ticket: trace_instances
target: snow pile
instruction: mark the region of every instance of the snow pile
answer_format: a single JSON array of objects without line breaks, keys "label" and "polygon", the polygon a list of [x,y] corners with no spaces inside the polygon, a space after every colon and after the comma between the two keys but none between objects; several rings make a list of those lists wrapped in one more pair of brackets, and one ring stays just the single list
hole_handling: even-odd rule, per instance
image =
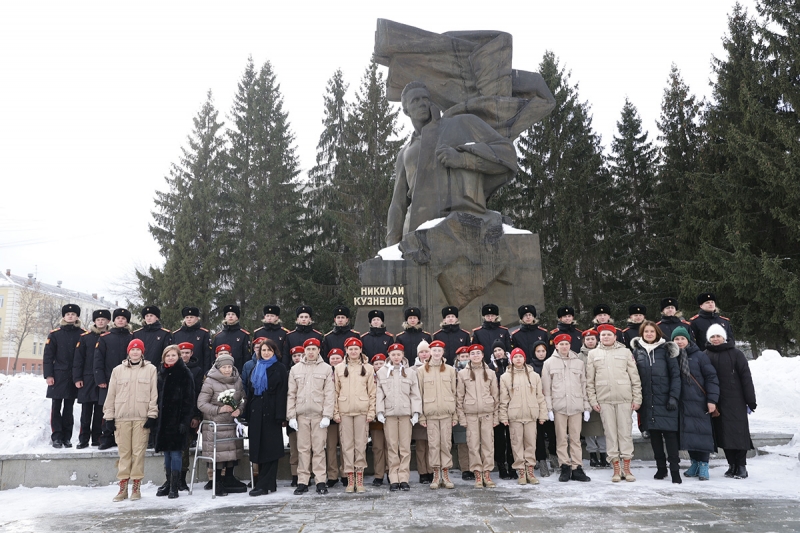
[{"label": "snow pile", "polygon": [[515,228],[509,225],[505,224],[503,224],[503,233],[506,234],[531,234],[533,233],[527,230]]},{"label": "snow pile", "polygon": [[757,403],[757,410],[750,418],[751,431],[761,431],[786,432],[796,434],[800,433],[800,379],[800,357],[781,357],[777,351],[771,350],[764,350],[760,357],[749,363],[756,393]]},{"label": "snow pile", "polygon": [[399,243],[389,247],[381,249],[378,253],[378,257],[384,260],[394,260],[398,261],[403,259],[402,254],[399,247]]},{"label": "snow pile", "polygon": [[438,218],[427,221],[420,225],[417,229],[417,231],[422,230],[423,230],[435,227],[437,225],[445,219],[444,217],[440,217],[442,218]]}]

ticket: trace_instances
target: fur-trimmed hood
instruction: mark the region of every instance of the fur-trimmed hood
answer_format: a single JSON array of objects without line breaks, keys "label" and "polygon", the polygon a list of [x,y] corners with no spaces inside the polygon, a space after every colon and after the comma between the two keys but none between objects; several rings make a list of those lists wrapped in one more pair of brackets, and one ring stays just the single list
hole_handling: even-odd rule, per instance
[{"label": "fur-trimmed hood", "polygon": [[72,323],[68,322],[62,318],[59,323],[59,327],[69,326],[73,326],[78,328],[82,328],[82,323],[79,317]]},{"label": "fur-trimmed hood", "polygon": [[664,345],[670,358],[674,358],[678,356],[680,352],[680,350],[676,344],[663,338],[654,344],[645,343],[640,337],[636,337],[631,340],[631,348],[635,350],[640,348],[650,353],[647,346],[657,347],[663,345]]},{"label": "fur-trimmed hood", "polygon": [[89,329],[91,333],[97,334],[99,335],[108,331],[110,330],[109,325],[106,325],[102,330],[96,327],[94,323],[93,322]]},{"label": "fur-trimmed hood", "polygon": [[461,323],[459,319],[458,319],[452,324],[447,324],[443,319],[440,323],[439,327],[442,329],[446,326],[454,326],[458,328],[459,329],[461,329]]},{"label": "fur-trimmed hood", "polygon": [[413,326],[409,325],[407,321],[402,322],[402,327],[404,331],[410,330],[417,331],[423,331],[423,324],[420,320],[417,324]]},{"label": "fur-trimmed hood", "polygon": [[524,323],[520,318],[519,322],[520,326],[535,326],[539,324],[540,322],[538,318],[536,317],[534,317],[533,321],[529,324]]},{"label": "fur-trimmed hood", "polygon": [[[600,322],[595,318],[593,318],[591,322],[594,326],[600,325]],[[615,322],[613,318],[609,318],[607,324],[614,325],[615,325]]]}]

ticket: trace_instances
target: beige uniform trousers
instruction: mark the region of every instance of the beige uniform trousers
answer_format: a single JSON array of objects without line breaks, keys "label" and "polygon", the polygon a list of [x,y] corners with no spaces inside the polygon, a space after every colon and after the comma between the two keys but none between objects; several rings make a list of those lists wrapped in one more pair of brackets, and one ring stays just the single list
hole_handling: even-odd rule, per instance
[{"label": "beige uniform trousers", "polygon": [[493,413],[480,415],[476,414],[465,414],[467,425],[467,443],[469,451],[469,463],[471,471],[491,471],[494,467],[494,446]]},{"label": "beige uniform trousers", "polygon": [[470,471],[469,468],[470,463],[469,458],[469,451],[467,443],[458,443],[457,446],[457,450],[459,467],[462,472]]},{"label": "beige uniform trousers", "polygon": [[344,476],[337,453],[337,447],[339,444],[339,424],[331,423],[327,429],[326,459],[327,465],[327,479],[332,480],[336,480]]},{"label": "beige uniform trousers", "polygon": [[619,403],[617,404],[600,404],[601,410],[600,414],[604,429],[606,440],[606,447],[609,460],[632,459],[634,451],[634,446],[632,438],[632,408],[630,403]]},{"label": "beige uniform trousers", "polygon": [[367,467],[366,455],[366,451],[368,436],[368,424],[366,418],[366,414],[361,414],[354,416],[341,416],[341,422],[339,423],[340,437],[340,443],[344,473],[363,471]]},{"label": "beige uniform trousers", "polygon": [[429,462],[429,442],[426,440],[415,440],[415,453],[417,470],[419,474],[428,474],[433,472]]},{"label": "beige uniform trousers", "polygon": [[578,413],[570,416],[556,412],[554,415],[557,454],[560,465],[570,465],[573,470],[582,465],[582,452],[580,439],[583,417],[583,413]]},{"label": "beige uniform trousers", "polygon": [[324,481],[326,473],[325,462],[325,449],[327,430],[319,427],[322,415],[306,416],[301,415],[297,417],[298,428],[297,433],[298,465],[297,470],[298,474],[298,484],[308,485],[311,473],[313,473],[317,483]]},{"label": "beige uniform trousers", "polygon": [[428,452],[429,465],[431,469],[449,469],[453,467],[452,454],[452,417],[433,420],[427,418]]},{"label": "beige uniform trousers", "polygon": [[116,423],[115,436],[119,454],[117,479],[122,480],[126,479],[139,480],[144,478],[144,468],[145,456],[150,430],[143,427],[145,420],[121,421]]},{"label": "beige uniform trousers", "polygon": [[387,443],[388,473],[390,483],[400,483],[409,481],[411,446],[411,437],[412,427],[409,416],[388,416],[384,425],[384,431]]},{"label": "beige uniform trousers", "polygon": [[372,446],[374,470],[374,477],[383,479],[381,478],[387,473],[387,454],[388,452],[384,429],[374,429],[369,431],[372,441]]},{"label": "beige uniform trousers", "polygon": [[293,432],[288,434],[289,445],[290,453],[290,457],[289,461],[291,473],[292,477],[297,475],[298,463],[297,435],[296,431]]},{"label": "beige uniform trousers", "polygon": [[537,420],[528,422],[514,421],[509,421],[509,430],[512,450],[514,458],[513,469],[520,470],[525,469],[526,465],[536,465],[536,458]]}]

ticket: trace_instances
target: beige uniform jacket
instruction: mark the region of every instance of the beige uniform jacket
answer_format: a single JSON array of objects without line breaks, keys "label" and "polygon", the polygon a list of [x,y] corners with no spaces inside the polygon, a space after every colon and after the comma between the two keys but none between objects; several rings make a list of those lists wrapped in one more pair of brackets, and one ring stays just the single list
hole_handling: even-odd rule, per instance
[{"label": "beige uniform jacket", "polygon": [[[451,418],[452,422],[457,422],[456,405],[457,381],[456,372],[454,368],[444,363],[438,364],[430,362],[430,371],[426,372],[425,368],[418,369],[417,373],[422,403],[422,413],[419,421],[425,422],[429,419],[436,420],[447,418]],[[445,371],[441,370],[443,364]]]},{"label": "beige uniform jacket", "polygon": [[642,398],[641,383],[636,364],[630,350],[621,343],[617,342],[609,347],[601,345],[589,352],[587,360],[587,393],[590,404],[594,406],[601,404],[612,404],[635,403],[641,406]]},{"label": "beige uniform jacket", "polygon": [[570,351],[566,357],[562,357],[556,352],[544,363],[541,377],[544,394],[548,410],[569,416],[590,410],[586,389],[586,376],[584,363],[575,352]]},{"label": "beige uniform jacket", "polygon": [[400,367],[390,372],[390,365],[386,365],[378,371],[378,380],[376,400],[376,413],[383,413],[385,417],[396,416],[406,416],[410,417],[415,413],[421,413],[422,407],[417,377],[416,373],[405,367],[405,378]]},{"label": "beige uniform jacket", "polygon": [[287,419],[292,420],[300,416],[333,418],[335,395],[332,368],[318,356],[316,360],[312,362],[303,358],[300,363],[293,365],[289,374],[287,405]]},{"label": "beige uniform jacket", "polygon": [[548,417],[546,402],[542,390],[542,384],[539,376],[530,366],[526,365],[520,370],[513,368],[509,369],[501,376],[500,385],[499,419],[502,424],[510,421],[525,422],[538,421],[546,421]]},{"label": "beige uniform jacket", "polygon": [[[334,417],[365,415],[369,421],[375,419],[376,397],[376,386],[373,367],[367,363],[354,363],[346,361],[335,367],[335,394]],[[363,377],[361,374],[362,364],[365,371]],[[348,369],[348,376],[345,378],[345,369]],[[367,357],[362,356],[362,360]]]},{"label": "beige uniform jacket", "polygon": [[153,364],[142,358],[140,363],[132,366],[127,358],[112,371],[109,383],[107,396],[103,407],[104,419],[108,420],[123,421],[145,420],[149,418],[158,418],[158,412],[157,369]]},{"label": "beige uniform jacket", "polygon": [[[459,424],[466,427],[466,415],[481,415],[492,414],[494,426],[498,423],[498,412],[499,396],[498,383],[495,373],[486,367],[477,366],[473,368],[475,380],[470,376],[470,366],[458,372],[457,399],[456,405]],[[484,380],[484,372],[489,378]]]}]

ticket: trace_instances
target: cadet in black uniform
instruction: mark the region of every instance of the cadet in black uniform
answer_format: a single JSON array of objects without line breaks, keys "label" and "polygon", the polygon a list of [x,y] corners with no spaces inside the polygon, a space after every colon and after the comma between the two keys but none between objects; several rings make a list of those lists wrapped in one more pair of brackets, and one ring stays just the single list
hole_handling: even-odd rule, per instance
[{"label": "cadet in black uniform", "polygon": [[598,325],[605,324],[614,325],[616,334],[616,340],[625,345],[625,338],[622,329],[615,326],[615,321],[610,317],[611,309],[609,305],[603,303],[595,306],[593,312],[594,317],[592,323],[595,329]]},{"label": "cadet in black uniform", "polygon": [[379,310],[371,310],[368,314],[368,318],[370,322],[370,327],[369,331],[361,335],[362,347],[362,351],[370,359],[375,355],[380,353],[386,354],[390,345],[393,344],[393,336],[386,332],[384,321],[384,313]]},{"label": "cadet in black uniform", "polygon": [[73,363],[73,380],[78,390],[77,398],[82,407],[81,413],[78,449],[82,449],[90,446],[99,446],[102,427],[102,406],[98,405],[98,388],[95,381],[94,372],[94,352],[100,336],[109,330],[108,325],[111,318],[111,312],[105,309],[94,311],[92,315],[93,323],[88,331],[81,335],[76,348]]},{"label": "cadet in black uniform", "polygon": [[540,326],[537,317],[537,312],[534,305],[529,304],[518,307],[518,313],[520,320],[520,328],[515,331],[511,336],[511,342],[512,348],[520,348],[525,352],[527,364],[531,364],[534,357],[533,350],[533,345],[540,341],[549,342],[549,332],[544,328]]},{"label": "cadet in black uniform", "polygon": [[[98,404],[102,409],[108,392],[107,388],[113,369],[124,361],[127,357],[127,347],[133,337],[129,323],[132,314],[127,309],[119,308],[113,311],[112,315],[113,327],[107,332],[100,335],[94,353],[94,371],[95,381],[98,387]],[[105,450],[116,445],[113,431],[109,431],[104,425],[101,433],[99,450]]]},{"label": "cadet in black uniform", "polygon": [[328,353],[334,348],[340,348],[344,353],[344,343],[347,338],[360,338],[360,333],[350,328],[350,309],[344,306],[337,306],[334,310],[334,328],[325,335],[323,340],[321,352],[325,361],[328,361]]},{"label": "cadet in black uniform", "polygon": [[305,341],[310,338],[315,338],[320,341],[320,346],[325,336],[319,331],[312,327],[313,321],[313,310],[310,306],[302,305],[296,308],[296,326],[294,330],[290,331],[287,335],[287,344],[289,350],[298,346],[302,347]]},{"label": "cadet in black uniform", "polygon": [[500,338],[503,342],[504,348],[507,353],[511,351],[511,341],[509,332],[507,328],[501,325],[501,319],[499,315],[499,307],[494,304],[487,304],[482,307],[481,314],[483,318],[483,324],[479,327],[472,330],[472,343],[483,345],[484,360],[488,366],[491,362],[492,348],[495,341]]},{"label": "cadet in black uniform", "polygon": [[724,328],[727,334],[727,341],[733,345],[735,343],[733,329],[728,318],[721,316],[719,310],[716,305],[716,296],[712,293],[708,292],[698,295],[697,300],[700,309],[699,313],[690,319],[691,327],[691,332],[694,336],[695,342],[701,350],[705,350],[707,342],[706,333],[709,327],[713,324],[718,324]]},{"label": "cadet in black uniform", "polygon": [[581,346],[583,345],[582,334],[582,330],[579,330],[574,324],[574,318],[575,312],[573,307],[569,306],[562,306],[557,309],[557,314],[558,322],[557,327],[550,331],[549,353],[552,354],[555,349],[554,339],[557,335],[566,334],[570,336],[571,340],[571,349],[575,354],[580,353]]},{"label": "cadet in black uniform", "polygon": [[404,345],[405,356],[408,361],[409,366],[413,367],[417,358],[417,348],[421,341],[424,340],[429,343],[433,340],[431,334],[423,330],[421,319],[421,309],[414,307],[410,307],[404,310],[404,316],[405,320],[402,325],[403,331],[395,335],[394,342]]},{"label": "cadet in black uniform", "polygon": [[241,375],[245,363],[251,359],[250,337],[250,333],[242,328],[239,321],[241,311],[239,305],[227,305],[223,308],[224,322],[223,329],[214,336],[212,344],[212,348],[215,354],[217,347],[224,344],[230,346],[230,354],[234,360],[234,365]]},{"label": "cadet in black uniform", "polygon": [[[193,344],[193,355],[194,363],[202,369],[204,374],[211,368],[215,359],[211,346],[211,336],[209,330],[203,327],[200,321],[200,308],[188,306],[182,308],[183,323],[181,327],[173,332],[173,340],[175,344],[188,343]],[[199,395],[199,388],[197,392]]]},{"label": "cadet in black uniform", "polygon": [[660,305],[662,317],[657,323],[663,334],[665,339],[671,339],[673,330],[680,326],[684,327],[691,336],[690,340],[693,341],[695,340],[691,332],[691,323],[682,318],[682,314],[678,311],[678,302],[676,298],[669,297],[661,300]]},{"label": "cadet in black uniform", "polygon": [[448,365],[454,365],[457,358],[456,350],[461,347],[468,347],[471,343],[471,333],[461,328],[458,317],[459,311],[457,307],[453,306],[447,306],[442,309],[442,315],[443,319],[440,325],[440,329],[433,334],[433,339],[441,341],[445,343],[445,353],[444,358]]},{"label": "cadet in black uniform", "polygon": [[[133,333],[133,338],[142,340],[145,346],[144,358],[153,364],[158,368],[161,363],[164,349],[168,346],[174,344],[172,334],[170,330],[162,327],[160,320],[160,309],[154,305],[150,305],[143,308],[141,315],[144,319],[145,325]],[[154,439],[156,431],[150,433]]]},{"label": "cadet in black uniform", "polygon": [[639,304],[633,304],[628,307],[629,316],[627,326],[623,331],[624,340],[626,347],[631,348],[630,343],[634,338],[639,336],[639,328],[646,318],[646,306]]},{"label": "cadet in black uniform", "polygon": [[263,322],[264,326],[256,330],[253,334],[254,338],[264,337],[273,341],[278,347],[280,353],[276,354],[280,361],[288,368],[292,366],[291,362],[290,349],[287,343],[288,329],[282,326],[280,318],[280,313],[281,309],[277,304],[266,305],[263,309],[264,315]]}]

